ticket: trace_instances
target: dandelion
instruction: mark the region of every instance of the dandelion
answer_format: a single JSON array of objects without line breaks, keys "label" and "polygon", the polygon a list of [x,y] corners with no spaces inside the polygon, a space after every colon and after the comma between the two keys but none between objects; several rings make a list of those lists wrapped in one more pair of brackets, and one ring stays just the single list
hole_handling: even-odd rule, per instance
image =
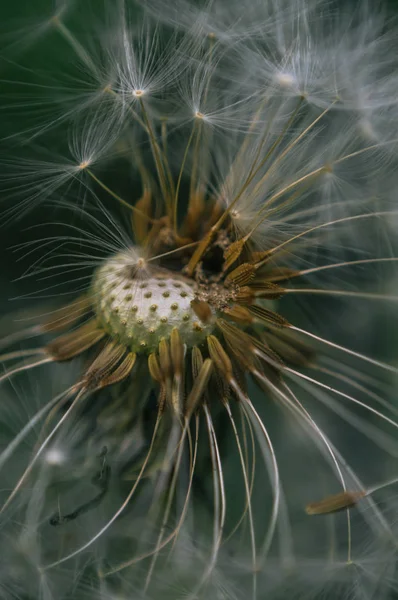
[{"label": "dandelion", "polygon": [[[376,277],[383,269],[388,284],[397,262],[388,228],[398,214],[389,201],[396,186],[396,96],[398,67],[389,28],[366,6],[351,15],[322,2],[220,2],[199,6],[176,1],[167,15],[157,2],[117,2],[80,31],[67,12],[57,10],[46,24],[67,48],[65,70],[70,81],[89,83],[87,90],[45,87],[48,108],[57,95],[56,117],[37,110],[30,85],[27,122],[3,139],[28,157],[7,155],[1,179],[5,187],[4,222],[28,222],[36,237],[13,244],[18,260],[29,261],[20,283],[33,282],[26,297],[41,301],[5,323],[1,342],[2,383],[0,467],[4,478],[1,491],[0,522],[12,544],[11,566],[0,574],[6,597],[26,593],[34,598],[215,597],[251,598],[315,597],[385,598],[397,585],[395,572],[397,544],[393,491],[397,481],[397,411],[386,379],[398,370],[366,346],[375,319],[398,301]],[[29,223],[36,210],[51,214],[46,223]],[[29,573],[32,590],[20,582]]]}]

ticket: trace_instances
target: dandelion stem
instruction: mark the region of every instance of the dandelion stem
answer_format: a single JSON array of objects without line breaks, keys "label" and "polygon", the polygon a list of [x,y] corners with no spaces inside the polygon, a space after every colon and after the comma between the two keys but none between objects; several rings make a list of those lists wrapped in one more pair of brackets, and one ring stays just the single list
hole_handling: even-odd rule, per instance
[{"label": "dandelion stem", "polygon": [[159,544],[152,550],[148,552],[135,557],[125,562],[102,573],[104,577],[114,574],[139,562],[156,554],[174,539],[175,541],[184,522],[189,502],[197,456],[199,431],[199,416],[196,412],[195,419],[195,426],[196,434],[195,432],[194,452],[190,469],[190,475],[188,488],[180,518],[175,529]]},{"label": "dandelion stem", "polygon": [[64,39],[68,42],[75,52],[76,54],[83,62],[93,73],[98,78],[98,71],[94,63],[89,55],[73,34],[70,31],[60,19],[56,14],[52,19],[52,22],[56,29],[60,32]]},{"label": "dandelion stem", "polygon": [[290,329],[296,331],[312,338],[329,346],[342,351],[355,357],[365,361],[369,363],[391,372],[398,373],[398,368],[392,366],[382,362],[378,361],[367,356],[349,349],[343,346],[337,344],[328,340],[292,325],[289,325]]},{"label": "dandelion stem", "polygon": [[304,276],[316,272],[337,268],[348,266],[367,264],[389,262],[398,262],[398,257],[386,257],[384,258],[380,258],[362,259],[337,263],[315,267],[304,270],[302,270],[292,274],[289,279],[300,276]]},{"label": "dandelion stem", "polygon": [[153,223],[156,221],[143,212],[127,202],[114,192],[100,180],[96,177],[92,171],[86,168],[85,170],[95,182],[114,198],[124,206],[130,210],[138,214],[143,218],[147,220],[148,222]]},{"label": "dandelion stem", "polygon": [[211,459],[213,471],[214,514],[213,541],[212,556],[206,569],[198,584],[189,596],[189,600],[196,598],[199,591],[204,585],[213,572],[217,559],[222,539],[226,513],[226,500],[222,465],[216,435],[213,423],[209,409],[206,403],[203,406],[208,431]]},{"label": "dandelion stem", "polygon": [[70,388],[55,397],[51,400],[33,416],[7,447],[0,455],[0,469],[1,469],[13,452],[23,440],[26,436],[36,425],[46,412],[47,412],[63,398],[67,399],[74,388]]},{"label": "dandelion stem", "polygon": [[[335,453],[328,439],[301,402],[285,382],[283,386],[290,394],[299,408],[303,413],[309,422],[314,428],[324,444],[337,472],[339,478],[344,491],[344,492],[348,491],[343,473],[338,461]],[[352,533],[351,522],[351,516],[349,510],[346,511],[347,523],[347,560],[351,560]]]},{"label": "dandelion stem", "polygon": [[[253,193],[255,195],[257,191],[269,177],[271,173],[275,171],[276,166],[286,157],[297,144],[331,109],[338,100],[334,100],[331,105],[327,108],[303,131],[294,139],[292,143],[288,145],[286,149],[276,158],[269,169],[263,177],[257,184]],[[273,200],[270,198],[259,211],[260,215],[266,208],[267,210],[269,203]]]},{"label": "dandelion stem", "polygon": [[398,423],[377,410],[352,396],[321,382],[289,367],[284,367],[283,371],[292,375],[309,382],[323,389],[325,389],[337,395],[342,397],[359,406],[370,412],[386,422],[398,430]]},{"label": "dandelion stem", "polygon": [[[169,487],[167,500],[162,522],[150,565],[145,582],[144,589],[145,594],[149,586],[158,555],[158,549],[161,545],[169,517],[176,488],[177,480],[179,472],[187,429],[187,422],[183,429],[177,444],[176,443],[178,436],[180,427],[180,423],[175,419],[172,432],[168,441],[168,449],[161,468],[160,485],[156,486],[163,490],[165,488],[164,483],[170,476],[170,471],[173,471]],[[172,455],[177,450],[177,455],[175,461],[172,459]]]},{"label": "dandelion stem", "polygon": [[54,360],[49,357],[35,362],[29,363],[25,363],[21,364],[14,368],[10,370],[5,372],[0,378],[0,382],[11,377],[13,375],[48,363]]},{"label": "dandelion stem", "polygon": [[165,257],[185,250],[185,249],[197,246],[200,242],[191,242],[193,243],[185,244],[182,246],[164,253],[157,255],[147,259],[147,262],[158,260]]},{"label": "dandelion stem", "polygon": [[194,124],[185,149],[181,165],[177,182],[175,194],[174,199],[174,214],[173,221],[174,231],[177,236],[178,206],[179,194],[182,177],[188,155],[188,153],[197,129],[197,121],[195,120]]},{"label": "dandelion stem", "polygon": [[5,362],[10,360],[14,360],[16,358],[28,357],[34,355],[41,355],[39,354],[45,355],[45,350],[42,348],[33,348],[35,349],[22,350],[6,353],[8,354],[0,355],[0,362]]},{"label": "dandelion stem", "polygon": [[[280,509],[281,499],[281,491],[280,478],[278,464],[274,448],[269,434],[257,411],[250,400],[240,389],[237,383],[233,380],[231,383],[235,392],[242,403],[241,405],[246,418],[250,421],[256,431],[260,433],[258,437],[259,441],[265,441],[265,444],[260,442],[260,446],[263,456],[264,462],[269,472],[273,490],[273,503],[269,526],[263,543],[261,552],[263,561],[269,551],[274,535]],[[253,374],[257,375],[257,371]]]},{"label": "dandelion stem", "polygon": [[248,510],[248,512],[251,546],[253,566],[253,599],[255,600],[257,596],[257,572],[256,543],[253,518],[251,501],[252,489],[251,485],[249,485],[249,480],[244,456],[235,421],[228,401],[226,401],[225,405],[233,430],[240,459],[245,489],[246,499],[246,506],[244,511],[244,515]]},{"label": "dandelion stem", "polygon": [[285,246],[300,238],[320,229],[322,229],[332,225],[349,222],[362,219],[375,218],[382,216],[388,216],[397,215],[398,211],[377,211],[377,212],[355,215],[325,222],[307,229],[277,245],[270,249],[266,258],[255,264],[257,269],[264,265],[268,261],[270,256],[281,250]]},{"label": "dandelion stem", "polygon": [[0,349],[5,348],[16,342],[40,335],[44,332],[43,331],[40,325],[35,325],[30,327],[14,333],[8,335],[2,338],[0,342]]},{"label": "dandelion stem", "polygon": [[169,192],[167,188],[167,182],[164,167],[161,156],[161,154],[146,108],[143,100],[140,96],[139,101],[145,125],[147,129],[151,145],[153,155],[160,185],[169,215],[172,216],[172,207],[170,203]]},{"label": "dandelion stem", "polygon": [[[293,189],[302,183],[307,182],[312,183],[312,179],[317,177],[321,175],[326,172],[327,168],[323,166],[310,172],[286,186],[274,194],[265,202],[264,207],[260,210],[258,214],[261,214],[266,206],[268,207],[276,200],[292,189]],[[269,212],[261,217],[250,231],[245,237],[246,242],[264,221],[269,217]]]},{"label": "dandelion stem", "polygon": [[[296,108],[282,131],[272,145],[258,166],[254,169],[262,148],[266,142],[268,130],[264,135],[247,178],[238,194],[231,203],[231,207],[236,204],[255,177],[259,171],[266,163],[280,144],[288,130],[294,121],[301,106],[304,99],[300,97]],[[262,179],[256,187],[255,192],[259,185],[263,183],[270,174],[276,165],[283,157],[299,140],[306,132],[309,129],[303,132],[275,161]],[[315,121],[308,127],[310,128],[317,122]],[[322,117],[322,114],[318,119]]]},{"label": "dandelion stem", "polygon": [[366,491],[366,495],[370,495],[380,490],[390,486],[398,483],[398,477],[393,478],[387,481],[373,486],[368,488]]},{"label": "dandelion stem", "polygon": [[[39,457],[57,431],[65,421],[81,399],[85,392],[85,390],[81,390],[76,396],[76,397],[69,407],[65,412],[51,432],[43,442],[23,474],[15,487],[0,510],[1,515],[9,505],[31,472]],[[65,402],[66,398],[61,398],[60,404]]]},{"label": "dandelion stem", "polygon": [[398,296],[390,296],[382,294],[370,293],[365,293],[352,291],[342,290],[334,290],[311,288],[293,288],[289,289],[285,288],[284,289],[283,293],[304,294],[311,294],[324,295],[346,297],[352,297],[364,299],[375,300],[382,300],[394,302],[398,302]]},{"label": "dandelion stem", "polygon": [[190,199],[194,198],[199,188],[200,188],[198,174],[199,159],[200,149],[200,143],[203,124],[202,126],[203,120],[195,120],[195,124],[198,130],[194,148],[192,165],[190,181]]}]

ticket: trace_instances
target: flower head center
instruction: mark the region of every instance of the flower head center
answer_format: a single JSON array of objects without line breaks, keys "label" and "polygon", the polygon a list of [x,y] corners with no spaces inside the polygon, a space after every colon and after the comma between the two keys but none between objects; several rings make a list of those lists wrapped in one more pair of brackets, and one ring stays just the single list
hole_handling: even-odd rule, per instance
[{"label": "flower head center", "polygon": [[168,339],[173,329],[177,327],[183,343],[190,347],[201,343],[213,331],[216,316],[214,308],[210,317],[204,323],[195,311],[192,303],[196,299],[194,282],[169,271],[151,271],[140,269],[137,262],[133,263],[131,257],[124,253],[107,260],[96,272],[93,279],[92,290],[94,309],[100,324],[110,336],[115,338],[134,352],[147,353],[156,350],[162,338]]}]

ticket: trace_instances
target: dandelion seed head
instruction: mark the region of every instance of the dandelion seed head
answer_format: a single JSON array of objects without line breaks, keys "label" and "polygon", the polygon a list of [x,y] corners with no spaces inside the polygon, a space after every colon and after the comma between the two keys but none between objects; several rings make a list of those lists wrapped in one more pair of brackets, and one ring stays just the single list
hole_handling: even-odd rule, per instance
[{"label": "dandelion seed head", "polygon": [[397,266],[395,220],[398,68],[395,35],[379,10],[364,2],[354,10],[321,0],[176,1],[167,7],[157,0],[146,0],[136,7],[124,0],[101,9],[89,1],[73,17],[52,11],[51,36],[63,46],[53,74],[49,52],[38,53],[41,67],[18,68],[18,81],[5,82],[10,122],[4,141],[17,155],[3,160],[0,183],[4,183],[7,221],[28,223],[26,236],[15,247],[15,297],[27,307],[13,319],[6,317],[0,345],[2,400],[0,407],[0,526],[15,549],[0,577],[14,596],[25,597],[23,573],[34,572],[35,587],[27,595],[46,598],[237,598],[387,598],[390,590],[397,589],[396,476],[398,414],[389,378],[397,373],[396,364],[376,354],[388,352],[383,325],[392,333],[396,298],[393,282]]}]

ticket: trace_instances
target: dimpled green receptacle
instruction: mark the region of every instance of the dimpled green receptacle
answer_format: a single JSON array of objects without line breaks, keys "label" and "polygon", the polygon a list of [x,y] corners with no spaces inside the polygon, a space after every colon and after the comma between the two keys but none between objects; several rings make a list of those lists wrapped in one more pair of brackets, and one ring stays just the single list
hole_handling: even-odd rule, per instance
[{"label": "dimpled green receptacle", "polygon": [[215,310],[206,323],[202,322],[192,308],[191,303],[195,298],[193,282],[169,271],[156,271],[152,273],[136,267],[130,255],[122,253],[109,259],[95,273],[92,284],[92,293],[95,312],[100,323],[111,337],[116,338],[134,352],[141,353],[156,351],[162,338],[168,339],[173,329],[177,328],[183,342],[188,348],[201,343],[213,330],[216,317]]}]

